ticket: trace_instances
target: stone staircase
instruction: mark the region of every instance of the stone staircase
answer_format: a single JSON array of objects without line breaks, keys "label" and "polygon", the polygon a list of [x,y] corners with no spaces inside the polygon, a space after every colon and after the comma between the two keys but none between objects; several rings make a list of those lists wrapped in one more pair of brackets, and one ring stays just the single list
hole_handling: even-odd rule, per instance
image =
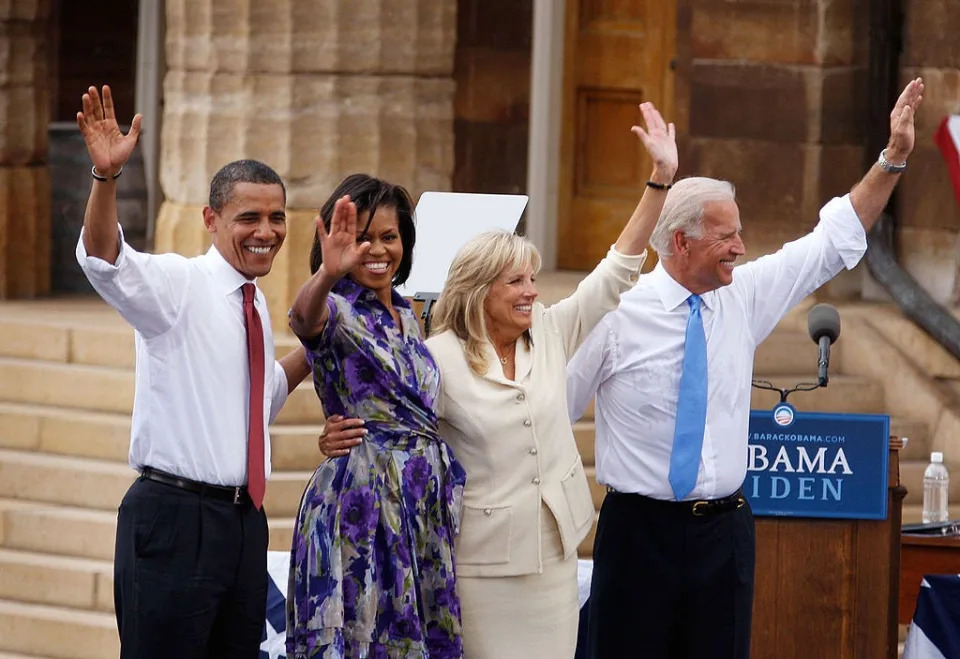
[{"label": "stone staircase", "polygon": [[[93,659],[118,656],[118,642],[112,610],[112,563],[116,507],[136,474],[126,465],[134,382],[133,334],[118,315],[97,299],[0,303],[0,659],[15,657]],[[960,370],[938,368],[938,380],[927,379],[915,364],[906,372],[888,338],[906,330],[896,325],[869,334],[870,309],[858,309],[852,315],[843,309],[844,333],[834,350],[830,388],[790,396],[800,409],[893,414],[891,432],[911,438],[902,456],[902,478],[909,491],[905,504],[905,520],[918,519],[923,469],[930,450],[939,450],[960,426],[948,413],[952,396],[959,397]],[[320,458],[315,445],[323,418],[312,387],[306,382],[292,394],[271,431],[274,469],[265,504],[270,520],[272,550],[288,551],[295,512],[305,482]],[[755,375],[785,384],[815,377],[816,348],[805,333],[805,308],[792,313],[756,353]],[[590,479],[598,510],[605,492],[593,479],[593,409],[574,428]],[[559,272],[541,278],[544,302],[551,302],[573,287],[579,276]],[[754,391],[754,407],[771,408],[776,398],[772,392]],[[279,335],[277,353],[282,354],[295,345],[292,337]],[[960,477],[953,479],[952,501],[960,501]],[[592,533],[581,546],[582,555],[591,555]],[[851,322],[866,323],[864,332],[852,330]]]}]

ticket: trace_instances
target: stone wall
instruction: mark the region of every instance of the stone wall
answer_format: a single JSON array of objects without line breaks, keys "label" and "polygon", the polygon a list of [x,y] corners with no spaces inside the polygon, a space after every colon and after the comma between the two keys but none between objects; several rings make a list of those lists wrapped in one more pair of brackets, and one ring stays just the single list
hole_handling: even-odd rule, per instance
[{"label": "stone wall", "polygon": [[792,2],[688,0],[681,2],[678,17],[678,107],[689,107],[683,138],[682,174],[697,174],[730,180],[736,185],[748,260],[775,250],[784,242],[804,234],[817,222],[817,210],[826,200],[849,189],[863,174],[867,43],[862,11],[864,0],[804,0]]},{"label": "stone wall", "polygon": [[223,165],[238,158],[255,158],[275,167],[288,185],[288,237],[270,275],[262,281],[275,327],[286,327],[285,312],[306,276],[315,212],[343,177],[360,170],[407,186],[416,199],[423,190],[449,190],[453,168],[453,66],[456,31],[456,0],[266,0],[254,3],[243,0],[166,0],[166,53],[168,72],[165,79],[160,178],[166,200],[157,221],[154,250],[196,254],[210,244],[200,219],[211,176]]},{"label": "stone wall", "polygon": [[37,296],[48,292],[50,283],[50,185],[47,161],[48,140],[47,136],[48,110],[47,74],[49,16],[51,8],[49,0],[0,0],[0,298]]},{"label": "stone wall", "polygon": [[905,0],[906,19],[901,75],[903,82],[919,75],[924,78],[926,87],[924,102],[917,116],[917,146],[901,185],[897,204],[898,230],[896,237],[899,261],[939,302],[960,303],[960,284],[958,280],[958,239],[960,235],[960,209],[955,198],[944,161],[933,140],[933,135],[944,115],[960,113],[960,4],[954,0]]},{"label": "stone wall", "polygon": [[[689,110],[684,118],[682,171],[724,178],[736,183],[749,259],[775,250],[779,245],[808,231],[817,221],[817,209],[832,196],[846,192],[864,173],[868,115],[866,79],[869,45],[867,0],[795,0],[791,2],[704,0],[681,0],[678,17],[678,106]],[[921,74],[928,84],[925,102],[917,118],[918,144],[898,191],[897,258],[937,300],[946,301],[960,294],[956,279],[960,210],[955,202],[941,156],[931,138],[943,115],[960,112],[960,4],[952,0],[905,0],[904,51],[900,56],[902,83]],[[884,297],[862,263],[853,273],[844,273],[824,288],[825,295]]]}]

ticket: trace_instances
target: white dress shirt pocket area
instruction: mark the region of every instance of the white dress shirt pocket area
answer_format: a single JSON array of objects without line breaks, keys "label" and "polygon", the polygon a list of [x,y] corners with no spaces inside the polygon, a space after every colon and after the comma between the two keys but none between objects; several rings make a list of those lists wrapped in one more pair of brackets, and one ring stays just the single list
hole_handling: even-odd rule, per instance
[{"label": "white dress shirt pocket area", "polygon": [[461,529],[455,545],[457,565],[492,565],[509,563],[510,559],[513,514],[512,505],[486,506],[474,506],[464,505],[462,511]]},{"label": "white dress shirt pocket area", "polygon": [[580,456],[578,455],[574,463],[567,471],[561,480],[561,485],[571,514],[571,518],[575,529],[580,532],[585,526],[589,527],[593,520],[594,508],[589,486],[586,477]]}]

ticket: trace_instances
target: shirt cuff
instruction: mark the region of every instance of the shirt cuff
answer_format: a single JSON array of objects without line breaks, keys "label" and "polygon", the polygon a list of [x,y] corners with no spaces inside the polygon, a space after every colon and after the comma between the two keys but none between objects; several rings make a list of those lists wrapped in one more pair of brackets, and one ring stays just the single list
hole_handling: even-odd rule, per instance
[{"label": "shirt cuff", "polygon": [[846,194],[842,197],[832,198],[821,210],[819,228],[825,232],[836,250],[846,268],[851,269],[857,265],[867,250],[867,242],[866,233],[850,199],[850,195]]},{"label": "shirt cuff", "polygon": [[125,250],[129,249],[125,242],[122,226],[118,224],[118,255],[115,263],[112,264],[98,257],[92,256],[88,254],[84,244],[83,237],[85,229],[82,227],[75,254],[77,260],[83,271],[90,274],[101,275],[101,277],[110,277],[116,275],[122,266],[125,259]]}]

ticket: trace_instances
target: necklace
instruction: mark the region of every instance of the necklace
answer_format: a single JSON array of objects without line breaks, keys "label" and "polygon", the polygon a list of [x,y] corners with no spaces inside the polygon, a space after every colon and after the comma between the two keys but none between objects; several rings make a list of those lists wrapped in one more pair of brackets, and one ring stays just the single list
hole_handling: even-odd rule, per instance
[{"label": "necklace", "polygon": [[500,357],[499,359],[502,365],[506,365],[507,361],[507,358],[505,357]]},{"label": "necklace", "polygon": [[508,356],[501,356],[500,353],[499,349],[495,346],[494,347],[495,351],[498,357],[500,362],[502,365],[506,365],[508,361]]}]

